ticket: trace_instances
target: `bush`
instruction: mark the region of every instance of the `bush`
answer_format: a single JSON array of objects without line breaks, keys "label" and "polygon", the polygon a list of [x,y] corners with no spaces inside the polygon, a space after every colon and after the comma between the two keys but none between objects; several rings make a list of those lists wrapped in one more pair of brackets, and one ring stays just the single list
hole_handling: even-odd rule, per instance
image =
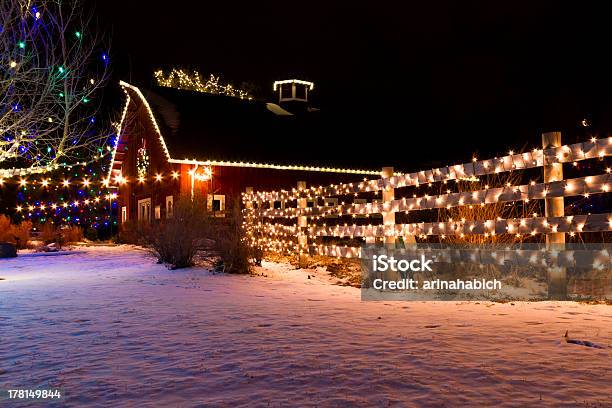
[{"label": "bush", "polygon": [[12,242],[11,230],[12,226],[10,219],[6,216],[4,215],[0,215],[0,242]]},{"label": "bush", "polygon": [[30,232],[32,228],[32,223],[29,221],[23,221],[18,224],[12,224],[10,219],[4,215],[0,215],[0,242],[5,242],[15,244],[18,249],[23,249],[28,247],[30,238]]},{"label": "bush", "polygon": [[72,225],[70,226],[60,227],[60,233],[65,243],[71,243],[82,242],[84,237],[83,230],[82,228],[77,226]]},{"label": "bush", "polygon": [[91,227],[90,227],[86,230],[85,235],[85,236],[88,240],[93,241],[97,241],[98,239],[98,232],[95,228]]},{"label": "bush", "polygon": [[218,222],[214,225],[212,238],[215,243],[215,247],[219,260],[218,266],[223,272],[236,273],[249,273],[251,270],[251,262],[260,263],[260,258],[247,243],[244,236],[244,231],[242,227],[242,217],[237,206],[232,213],[226,218],[222,222]]},{"label": "bush", "polygon": [[83,229],[77,226],[58,226],[49,222],[43,223],[40,228],[40,239],[46,244],[56,243],[60,247],[65,244],[80,242],[83,240]]},{"label": "bush", "polygon": [[211,217],[206,210],[206,200],[192,199],[188,197],[183,197],[176,202],[173,209],[173,216],[151,225],[149,229],[143,226],[136,230],[144,239],[157,257],[159,261],[169,264],[173,268],[179,268],[191,266],[199,245],[209,234]]},{"label": "bush", "polygon": [[40,234],[39,236],[41,240],[42,240],[44,244],[49,244],[55,242],[57,238],[55,225],[49,222],[46,222],[40,226]]},{"label": "bush", "polygon": [[113,240],[117,243],[124,244],[140,245],[144,246],[148,245],[148,241],[150,232],[150,224],[134,221],[127,221],[121,223],[119,227],[119,231]]},{"label": "bush", "polygon": [[245,242],[238,208],[224,217],[216,217],[206,209],[206,200],[198,198],[192,200],[189,196],[180,198],[175,204],[172,217],[152,223],[123,223],[118,239],[122,242],[142,244],[150,248],[160,262],[168,264],[173,269],[193,266],[196,253],[201,250],[204,255],[217,261],[217,269],[228,273],[248,273],[253,256],[250,248]]}]

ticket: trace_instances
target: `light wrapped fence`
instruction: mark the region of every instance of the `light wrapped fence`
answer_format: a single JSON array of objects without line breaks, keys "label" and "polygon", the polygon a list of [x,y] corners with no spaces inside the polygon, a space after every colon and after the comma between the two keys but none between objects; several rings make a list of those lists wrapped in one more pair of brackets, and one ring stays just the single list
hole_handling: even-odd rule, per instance
[{"label": "light wrapped fence", "polygon": [[253,213],[260,217],[281,218],[300,216],[355,215],[365,215],[378,214],[386,211],[399,212],[458,207],[468,205],[477,205],[528,200],[543,199],[553,197],[570,197],[591,194],[608,193],[612,188],[612,174],[608,173],[603,175],[589,176],[546,183],[539,183],[516,186],[507,186],[474,191],[452,193],[436,195],[426,195],[421,197],[397,199],[387,203],[378,202],[370,203],[356,203],[333,206],[319,206],[307,208],[265,209],[255,209]]},{"label": "light wrapped fence", "polygon": [[482,160],[477,160],[467,163],[448,166],[385,178],[353,183],[340,184],[326,187],[317,187],[287,191],[255,192],[246,195],[245,199],[252,201],[264,201],[293,200],[298,198],[321,197],[377,191],[382,190],[387,187],[396,188],[453,180],[458,180],[498,173],[535,168],[557,163],[570,163],[591,159],[608,157],[612,155],[612,137],[590,140],[589,141],[547,149],[536,149],[532,151],[518,154],[511,154],[497,158]]},{"label": "light wrapped fence", "polygon": [[[560,146],[560,133],[543,135],[543,146],[558,146],[486,160],[474,160],[468,163],[405,174],[393,175],[393,170],[383,169],[384,178],[360,182],[307,188],[304,183],[298,183],[298,188],[291,191],[253,192],[251,188],[243,196],[252,243],[278,251],[305,253],[338,257],[359,257],[359,247],[327,244],[320,237],[360,239],[367,243],[382,242],[392,244],[401,236],[405,243],[415,243],[415,237],[439,236],[442,240],[447,236],[483,235],[489,237],[505,234],[521,236],[545,234],[547,244],[565,242],[563,233],[612,232],[612,213],[563,216],[563,197],[608,193],[611,189],[612,177],[610,167],[605,174],[563,180],[561,164],[590,159],[601,159],[612,154],[612,138],[593,139],[589,142]],[[395,213],[514,202],[544,199],[547,216],[502,219],[458,220],[395,224]],[[479,176],[532,168],[544,167],[544,182],[514,186],[510,185],[469,191],[395,199],[395,189],[451,180],[471,180]],[[382,214],[382,225],[317,225],[315,220],[322,217],[350,216],[361,217]],[[384,193],[369,203],[353,202],[320,206],[319,202],[327,197],[351,196],[369,192]],[[262,202],[274,202],[279,201],[298,206],[295,208],[262,208]],[[275,223],[275,218],[290,219],[294,226]],[[316,206],[307,206],[308,199],[315,200]],[[314,245],[314,240],[322,241],[322,245]]]},{"label": "light wrapped fence", "polygon": [[[567,233],[598,232],[612,231],[612,212],[602,214],[580,215],[557,217],[539,217],[486,220],[436,222],[422,223],[398,224],[389,226],[381,225],[372,225],[360,226],[356,225],[318,226],[307,228],[307,235],[312,238],[321,237],[359,238],[393,236],[424,235],[492,235],[506,233],[526,235],[542,234],[563,232]],[[293,226],[276,225],[273,229],[263,223],[254,227],[256,231],[265,237],[277,242],[276,248],[294,249],[296,245],[290,239],[300,233],[299,227]],[[358,247],[335,245],[309,245],[309,253],[316,255],[324,255],[338,257],[359,257],[360,251]],[[284,238],[279,239],[279,232]]]},{"label": "light wrapped fence", "polygon": [[451,235],[486,234],[493,235],[505,233],[518,234],[545,234],[561,232],[571,233],[612,231],[612,213],[580,215],[557,217],[539,217],[487,220],[433,222],[387,225],[371,225],[363,226],[353,225],[321,226],[309,227],[308,234],[312,237],[330,236],[337,237],[379,237],[390,236]]}]

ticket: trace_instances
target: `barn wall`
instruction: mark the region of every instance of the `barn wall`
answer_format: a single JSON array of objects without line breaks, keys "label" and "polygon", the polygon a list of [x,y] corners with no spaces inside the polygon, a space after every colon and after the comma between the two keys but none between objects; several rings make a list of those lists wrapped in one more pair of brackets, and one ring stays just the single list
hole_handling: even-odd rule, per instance
[{"label": "barn wall", "polygon": [[[148,111],[143,101],[134,90],[128,89],[130,100],[116,154],[116,160],[113,164],[114,173],[123,175],[129,182],[119,186],[118,193],[118,214],[121,222],[122,206],[127,208],[128,220],[138,220],[138,200],[151,199],[151,219],[155,219],[155,207],[160,205],[161,219],[166,217],[166,197],[172,196],[175,203],[181,196],[190,197],[192,193],[206,200],[209,195],[224,195],[226,211],[230,209],[240,201],[241,194],[248,187],[253,187],[255,191],[290,190],[296,186],[298,181],[305,181],[308,187],[363,180],[363,176],[352,174],[254,168],[223,166],[213,166],[210,180],[193,182],[193,190],[189,171],[193,169],[194,165],[170,163],[167,158],[161,141],[154,126]],[[136,166],[138,150],[141,146],[144,139],[151,159],[146,181],[139,184]],[[160,181],[154,180],[157,174],[162,174],[164,178]],[[175,180],[171,175],[174,170],[180,174]],[[205,157],[206,152],[202,151],[197,153]]]},{"label": "barn wall", "polygon": [[[179,166],[169,163],[161,142],[149,118],[146,107],[134,93],[131,98],[122,133],[118,146],[116,157],[121,159],[120,172],[129,182],[119,186],[118,195],[118,208],[119,218],[121,222],[121,207],[127,206],[128,220],[137,220],[137,204],[140,199],[151,198],[151,219],[155,216],[155,207],[159,205],[163,218],[165,218],[166,197],[171,195],[177,198],[180,191],[179,180],[173,180],[170,176],[173,170],[179,170]],[[136,166],[138,150],[142,144],[144,139],[150,159],[150,163],[145,183],[139,183]],[[157,174],[165,175],[161,182],[154,181]]]},{"label": "barn wall", "polygon": [[215,166],[213,170],[212,184],[215,194],[225,194],[229,196],[233,199],[240,199],[241,193],[245,191],[247,187],[253,187],[254,191],[289,190],[296,187],[298,181],[305,181],[308,187],[333,184],[344,182],[354,182],[363,180],[363,176],[354,174],[332,173],[328,173],[309,171],[283,170],[253,168]]}]

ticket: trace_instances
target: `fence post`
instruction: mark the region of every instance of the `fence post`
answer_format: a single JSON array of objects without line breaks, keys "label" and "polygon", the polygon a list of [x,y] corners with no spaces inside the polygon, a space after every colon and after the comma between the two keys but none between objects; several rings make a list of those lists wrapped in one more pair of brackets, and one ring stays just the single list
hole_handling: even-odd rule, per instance
[{"label": "fence post", "polygon": [[[298,266],[301,268],[307,266],[308,249],[307,222],[307,216],[303,215],[297,215],[298,239]],[[307,198],[299,197],[297,200],[297,206],[298,210],[307,208]],[[297,187],[298,191],[305,190],[306,188],[306,181],[297,181]]]},{"label": "fence post", "polygon": [[[561,300],[567,298],[567,272],[565,267],[560,267],[557,265],[549,268],[548,277],[548,292],[549,298]],[[564,197],[547,197],[545,200],[545,217],[559,217],[564,216]],[[563,170],[562,163],[544,163],[543,168],[544,182],[546,183],[563,180]],[[546,235],[546,249],[563,250],[565,242],[565,233],[550,233]],[[542,134],[542,145],[543,149],[555,148],[561,146],[561,132],[548,132]],[[556,262],[556,258],[552,261]]]},{"label": "fence post", "polygon": [[[382,213],[385,232],[389,229],[394,228],[395,222],[395,211],[394,213],[390,207],[390,211],[383,211]],[[387,185],[384,188],[382,196],[383,206],[389,203],[395,199],[395,189]],[[382,167],[382,177],[386,179],[393,177],[394,171],[394,167]],[[395,235],[389,236],[385,233],[384,242],[385,246],[390,246],[395,245],[396,239]]]}]

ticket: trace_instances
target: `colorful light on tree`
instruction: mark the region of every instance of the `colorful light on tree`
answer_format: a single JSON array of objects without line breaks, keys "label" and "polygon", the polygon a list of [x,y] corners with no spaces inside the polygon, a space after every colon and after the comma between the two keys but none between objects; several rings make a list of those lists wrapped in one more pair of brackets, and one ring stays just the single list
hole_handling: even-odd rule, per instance
[{"label": "colorful light on tree", "polygon": [[94,31],[85,36],[84,30],[92,21],[92,13],[88,16],[82,12],[83,6],[78,2],[42,0],[27,8],[21,0],[5,0],[0,5],[0,67],[4,67],[0,88],[0,151],[1,175],[6,176],[43,172],[94,160],[100,157],[101,149],[112,138],[104,121],[90,120],[99,114],[100,103],[92,103],[108,78],[108,57],[106,53],[102,62],[98,59],[102,38]]}]

